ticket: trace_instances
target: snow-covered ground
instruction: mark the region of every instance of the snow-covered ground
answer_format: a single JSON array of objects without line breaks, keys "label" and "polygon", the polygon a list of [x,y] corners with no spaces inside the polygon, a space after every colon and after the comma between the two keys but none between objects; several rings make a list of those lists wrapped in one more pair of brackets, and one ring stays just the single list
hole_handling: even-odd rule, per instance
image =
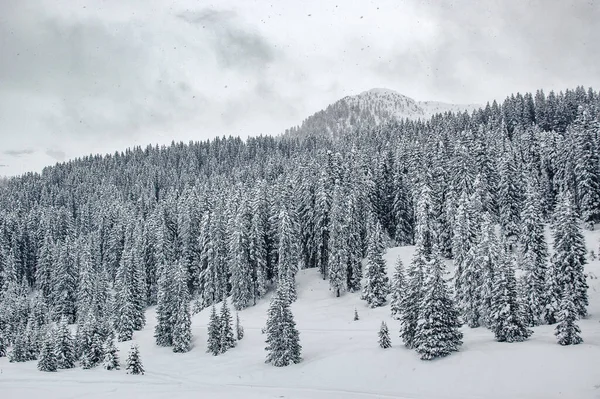
[{"label": "snow-covered ground", "polygon": [[[106,398],[216,398],[306,398],[329,399],[380,398],[430,399],[545,399],[558,398],[577,399],[600,398],[600,280],[588,277],[590,302],[588,319],[580,321],[584,343],[577,346],[562,347],[556,344],[552,326],[537,327],[531,339],[523,343],[499,343],[494,341],[493,334],[484,328],[472,329],[464,327],[464,344],[460,352],[436,361],[421,361],[415,352],[404,348],[398,336],[398,323],[389,317],[389,306],[370,310],[357,294],[347,294],[337,299],[328,291],[328,283],[320,279],[316,270],[303,270],[297,276],[299,299],[293,307],[303,346],[303,363],[279,369],[265,363],[264,336],[261,332],[266,320],[267,300],[239,313],[246,335],[236,348],[216,357],[205,353],[207,310],[193,317],[194,348],[187,354],[175,354],[168,348],[157,347],[153,340],[154,310],[148,310],[146,329],[135,334],[134,339],[139,345],[146,373],[142,376],[127,375],[124,371],[106,371],[101,368],[86,370],[80,368],[50,373],[38,372],[35,362],[11,364],[7,358],[0,358],[0,398],[9,399],[41,397],[45,399]],[[378,348],[377,333],[382,319],[387,322],[392,334],[393,348],[386,350]],[[413,247],[400,247],[387,250],[388,270],[391,276],[394,262],[399,254],[408,265],[413,251]],[[588,249],[598,250],[600,231],[587,233]],[[600,276],[600,261],[592,261],[586,270],[592,276]],[[130,343],[119,343],[123,361]],[[359,311],[360,321],[353,321],[354,307]]]}]

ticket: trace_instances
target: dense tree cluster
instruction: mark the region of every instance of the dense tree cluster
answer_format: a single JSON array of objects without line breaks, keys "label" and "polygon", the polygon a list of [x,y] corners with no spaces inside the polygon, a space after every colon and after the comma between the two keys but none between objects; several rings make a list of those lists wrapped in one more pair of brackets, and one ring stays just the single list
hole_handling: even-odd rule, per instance
[{"label": "dense tree cluster", "polygon": [[[586,253],[580,223],[591,230],[600,220],[600,95],[581,87],[559,93],[518,94],[470,113],[440,114],[428,120],[374,124],[368,120],[353,124],[333,138],[326,134],[295,134],[276,137],[228,138],[143,148],[137,147],[105,156],[91,155],[4,181],[0,188],[0,356],[8,355],[14,362],[38,359],[43,370],[70,366],[79,359],[85,368],[102,364],[112,349],[109,336],[127,342],[145,325],[145,307],[157,305],[156,343],[182,353],[191,348],[190,304],[198,311],[230,297],[236,311],[255,304],[270,291],[285,286],[286,301],[296,301],[296,273],[303,268],[315,268],[336,296],[361,290],[370,306],[381,306],[390,292],[393,312],[401,321],[403,342],[426,358],[445,355],[459,347],[458,319],[473,327],[482,325],[494,330],[499,341],[525,339],[529,326],[558,322],[561,343],[577,342],[575,319],[586,316],[587,285],[583,271]],[[417,245],[414,259],[405,269],[399,265],[391,285],[386,281],[381,254],[386,244]],[[551,260],[543,232],[546,223],[553,227],[554,245]],[[452,281],[447,281],[441,257],[454,259],[455,271]],[[77,334],[68,338],[64,325],[77,324]],[[439,347],[432,337],[448,336],[448,346]],[[63,348],[54,361],[51,347]]]}]

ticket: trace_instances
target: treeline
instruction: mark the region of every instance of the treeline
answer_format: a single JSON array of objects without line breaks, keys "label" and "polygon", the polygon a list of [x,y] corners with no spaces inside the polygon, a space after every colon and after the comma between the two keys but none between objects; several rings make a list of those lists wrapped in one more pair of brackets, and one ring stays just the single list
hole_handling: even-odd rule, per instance
[{"label": "treeline", "polygon": [[[568,197],[573,218],[580,218],[589,229],[600,219],[599,139],[598,114],[600,95],[581,87],[561,93],[516,95],[471,113],[438,115],[427,121],[407,121],[369,128],[366,123],[333,141],[326,136],[229,138],[159,147],[135,148],[105,156],[89,156],[44,169],[42,173],[11,178],[0,189],[0,346],[7,346],[23,334],[32,315],[47,310],[51,321],[93,326],[104,339],[109,325],[123,341],[145,325],[144,308],[157,304],[157,344],[171,346],[177,342],[178,326],[189,322],[184,311],[191,301],[197,311],[229,297],[237,310],[253,305],[275,286],[287,285],[286,301],[295,300],[295,273],[301,268],[316,268],[336,296],[365,289],[361,261],[366,256],[373,265],[381,264],[376,255],[386,245],[418,244],[424,232],[419,230],[417,203],[423,200],[424,186],[428,191],[427,219],[438,256],[456,260],[455,290],[462,314],[469,325],[485,323],[485,315],[476,315],[468,307],[469,288],[478,281],[465,261],[490,228],[498,224],[510,253],[535,245],[527,240],[538,241],[541,221],[555,222],[555,216]],[[380,302],[379,287],[373,285],[364,296],[374,303]],[[525,251],[523,256],[537,258]]]}]

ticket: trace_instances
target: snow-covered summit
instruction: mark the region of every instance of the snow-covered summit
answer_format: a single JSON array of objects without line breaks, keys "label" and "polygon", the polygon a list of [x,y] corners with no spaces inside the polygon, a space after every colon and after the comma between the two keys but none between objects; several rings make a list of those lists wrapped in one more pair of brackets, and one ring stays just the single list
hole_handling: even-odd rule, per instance
[{"label": "snow-covered summit", "polygon": [[480,106],[472,104],[465,105],[428,101],[420,102],[391,89],[381,88],[373,88],[354,95],[347,96],[330,105],[325,109],[309,117],[298,127],[290,129],[288,133],[298,137],[318,135],[339,136],[342,132],[358,128],[367,128],[391,122],[407,119],[413,120],[429,118],[437,113],[471,111]]}]

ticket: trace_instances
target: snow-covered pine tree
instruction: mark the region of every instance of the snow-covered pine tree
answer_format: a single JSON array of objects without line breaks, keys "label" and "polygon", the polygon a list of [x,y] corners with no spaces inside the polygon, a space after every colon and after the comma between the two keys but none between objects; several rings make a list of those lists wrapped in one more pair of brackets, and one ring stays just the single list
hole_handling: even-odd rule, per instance
[{"label": "snow-covered pine tree", "polygon": [[361,282],[363,275],[362,269],[363,247],[363,242],[361,233],[364,228],[360,218],[359,200],[355,190],[350,189],[348,195],[344,222],[347,239],[346,238],[347,287],[349,292],[356,292],[361,290]]},{"label": "snow-covered pine tree", "polygon": [[398,245],[412,245],[414,240],[414,217],[412,199],[410,195],[410,191],[407,185],[407,179],[402,172],[398,171],[395,175],[395,179],[396,191],[393,206],[395,217],[397,224],[395,230],[395,240]]},{"label": "snow-covered pine tree", "polygon": [[139,348],[136,343],[132,345],[129,351],[128,356],[126,360],[126,366],[127,374],[131,374],[135,375],[144,374],[144,370],[139,352]]},{"label": "snow-covered pine tree", "polygon": [[572,299],[575,292],[572,287],[568,287],[568,289],[563,292],[563,297],[560,303],[558,315],[558,323],[555,329],[555,334],[558,344],[565,346],[566,345],[575,345],[584,342],[580,336],[581,331],[579,327],[576,323],[578,316],[574,301]]},{"label": "snow-covered pine tree", "polygon": [[386,322],[382,321],[378,335],[379,337],[379,346],[384,349],[390,348],[392,346],[388,328]]},{"label": "snow-covered pine tree", "polygon": [[520,224],[520,212],[522,199],[520,183],[521,179],[518,168],[517,170],[515,155],[508,149],[501,159],[499,172],[500,178],[498,191],[499,218],[503,237],[506,237],[508,244],[512,246],[516,241],[520,232],[519,226]]},{"label": "snow-covered pine tree", "polygon": [[518,301],[517,284],[513,264],[514,260],[506,242],[500,245],[500,258],[498,266],[496,270],[493,292],[492,313],[492,329],[495,335],[496,340],[500,342],[520,342],[524,341],[532,335],[532,330],[528,329],[522,318],[522,313]]},{"label": "snow-covered pine tree", "polygon": [[243,339],[244,335],[244,331],[243,327],[240,322],[239,314],[236,311],[236,336],[237,340],[239,340]]},{"label": "snow-covered pine tree", "polygon": [[584,273],[584,267],[587,262],[586,257],[586,250],[584,238],[580,226],[579,219],[569,194],[564,192],[560,197],[556,212],[553,235],[553,242],[554,252],[552,258],[552,262],[554,269],[554,278],[558,278],[556,283],[561,299],[565,290],[571,287],[574,291],[572,299],[577,310],[578,316],[583,317],[587,314],[588,296],[587,291],[588,287]]},{"label": "snow-covered pine tree", "polygon": [[481,320],[487,328],[492,327],[493,301],[493,288],[498,266],[498,244],[494,226],[491,216],[487,213],[482,216],[482,222],[481,233],[476,247],[477,263],[481,270],[481,284],[480,288],[481,308],[480,312]]},{"label": "snow-covered pine tree", "polygon": [[270,363],[277,367],[287,366],[291,364],[295,364],[301,361],[301,347],[299,339],[299,334],[290,307],[290,300],[287,296],[287,290],[278,287],[277,291],[273,297],[268,312],[268,316],[266,326],[266,339],[267,347],[265,348],[267,352],[266,363]]},{"label": "snow-covered pine tree", "polygon": [[385,304],[389,289],[389,285],[385,262],[383,258],[383,254],[385,249],[382,234],[382,228],[378,221],[375,219],[371,226],[371,231],[369,235],[369,244],[367,252],[367,263],[365,277],[365,284],[363,290],[362,299],[366,300],[371,308],[379,307]]},{"label": "snow-covered pine tree", "polygon": [[544,299],[546,288],[548,249],[545,239],[541,201],[538,188],[532,175],[529,175],[526,194],[523,209],[521,214],[522,228],[519,241],[521,256],[521,262],[524,273],[523,279],[524,295],[523,307],[525,322],[528,326],[538,326],[541,322],[544,306]]},{"label": "snow-covered pine tree", "polygon": [[431,190],[427,183],[422,185],[416,213],[416,234],[415,238],[416,246],[414,255],[407,273],[407,287],[404,293],[401,304],[403,311],[400,321],[401,321],[400,335],[406,347],[410,349],[415,348],[415,336],[418,323],[423,293],[423,283],[425,267],[430,260],[432,255],[433,246],[435,245],[435,237],[433,229],[433,222],[431,194]]},{"label": "snow-covered pine tree", "polygon": [[483,323],[481,313],[483,305],[482,290],[482,286],[484,283],[481,266],[475,245],[472,244],[464,259],[464,268],[460,277],[461,282],[459,284],[461,291],[458,297],[459,302],[458,306],[461,310],[463,320],[469,327],[474,328],[478,327]]},{"label": "snow-covered pine tree", "polygon": [[128,231],[126,235],[124,249],[120,259],[120,263],[116,271],[115,284],[115,289],[116,293],[115,298],[114,326],[119,342],[127,341],[132,339],[135,326],[135,313],[136,313],[133,294],[134,288],[133,274],[134,268],[134,260],[132,231]]},{"label": "snow-covered pine tree", "polygon": [[53,334],[50,332],[48,332],[42,344],[42,349],[40,353],[38,362],[37,366],[38,370],[46,372],[57,372],[58,366],[55,351],[55,347]]},{"label": "snow-covered pine tree", "polygon": [[107,370],[119,370],[120,366],[119,358],[118,354],[118,350],[115,345],[113,336],[111,334],[104,343],[103,352],[104,350],[103,368]]},{"label": "snow-covered pine tree", "polygon": [[232,304],[237,311],[243,309],[254,303],[254,284],[252,280],[253,273],[250,261],[250,239],[251,219],[246,200],[242,199],[240,206],[232,222],[232,229],[229,247],[231,278],[231,288]]},{"label": "snow-covered pine tree", "polygon": [[182,353],[189,351],[190,349],[192,335],[191,330],[191,320],[189,303],[188,280],[188,274],[187,267],[180,261],[178,264],[176,279],[175,296],[177,303],[177,309],[174,322],[172,338],[173,348],[173,352]]},{"label": "snow-covered pine tree", "polygon": [[329,247],[330,251],[329,258],[329,282],[330,288],[335,294],[338,297],[347,290],[347,261],[349,249],[347,242],[348,238],[346,224],[346,219],[347,207],[344,198],[343,186],[339,180],[336,180],[334,185],[330,219],[330,232]]},{"label": "snow-covered pine tree", "polygon": [[359,319],[359,315],[357,310],[355,307],[354,312],[353,322],[354,321],[358,321]]},{"label": "snow-covered pine tree", "polygon": [[413,340],[416,345],[416,350],[421,356],[421,360],[430,360],[435,358],[447,356],[454,351],[458,351],[462,343],[463,336],[459,329],[459,322],[458,313],[450,296],[443,277],[444,264],[435,247],[427,266],[427,275],[423,284],[423,297],[417,325]]},{"label": "snow-covered pine tree", "polygon": [[587,229],[593,230],[594,224],[600,221],[600,170],[598,166],[600,162],[596,141],[599,128],[598,122],[594,120],[590,110],[580,105],[578,109],[577,118],[571,126],[568,133],[574,136],[575,150],[574,169],[579,208],[582,220]]},{"label": "snow-covered pine tree", "polygon": [[63,317],[58,324],[55,333],[55,339],[54,348],[56,357],[57,367],[60,369],[67,369],[74,368],[76,359],[73,338],[65,317]]},{"label": "snow-covered pine tree", "polygon": [[8,355],[9,359],[9,362],[25,362],[29,360],[29,350],[28,345],[27,338],[23,330],[16,333],[12,343],[12,348]]},{"label": "snow-covered pine tree", "polygon": [[224,353],[230,349],[235,347],[236,343],[234,335],[231,315],[227,303],[227,298],[224,296],[219,317],[220,330],[219,333],[219,353]]},{"label": "snow-covered pine tree", "polygon": [[173,290],[174,284],[173,273],[169,272],[168,267],[163,261],[159,265],[159,269],[157,273],[159,273],[156,314],[157,322],[155,328],[154,335],[157,346],[171,346],[173,341],[172,335],[173,333],[173,328],[172,321],[176,311],[175,307],[175,303],[173,295]]},{"label": "snow-covered pine tree", "polygon": [[298,270],[298,260],[299,247],[297,239],[298,230],[295,221],[285,204],[281,206],[279,214],[279,244],[277,248],[278,262],[277,266],[278,284],[279,285],[289,290],[288,297],[293,301],[297,299],[295,277]]},{"label": "snow-covered pine tree", "polygon": [[[474,232],[472,226],[473,222],[471,219],[469,198],[467,193],[463,192],[459,198],[455,216],[452,240],[452,254],[455,266],[454,285],[454,289],[460,306],[462,307],[464,300],[463,285],[468,284],[478,284],[476,282],[471,281],[472,276],[466,280],[462,275],[467,263],[469,256],[469,252],[474,244]],[[471,290],[471,287],[464,287],[465,290]]]},{"label": "snow-covered pine tree", "polygon": [[220,353],[220,337],[221,325],[219,317],[218,317],[215,304],[213,303],[211,307],[211,312],[207,332],[208,339],[207,340],[207,352],[211,353],[215,356]]},{"label": "snow-covered pine tree", "polygon": [[404,268],[403,263],[399,255],[396,261],[394,273],[392,278],[391,289],[391,306],[390,304],[392,318],[399,320],[403,312],[402,301],[403,296],[406,289],[406,281],[404,273]]},{"label": "snow-covered pine tree", "polygon": [[543,302],[544,304],[542,312],[542,318],[545,323],[551,325],[556,323],[558,318],[558,313],[560,309],[561,296],[562,294],[559,285],[557,274],[560,273],[555,264],[550,264],[546,274],[546,279],[545,292],[543,298]]}]

